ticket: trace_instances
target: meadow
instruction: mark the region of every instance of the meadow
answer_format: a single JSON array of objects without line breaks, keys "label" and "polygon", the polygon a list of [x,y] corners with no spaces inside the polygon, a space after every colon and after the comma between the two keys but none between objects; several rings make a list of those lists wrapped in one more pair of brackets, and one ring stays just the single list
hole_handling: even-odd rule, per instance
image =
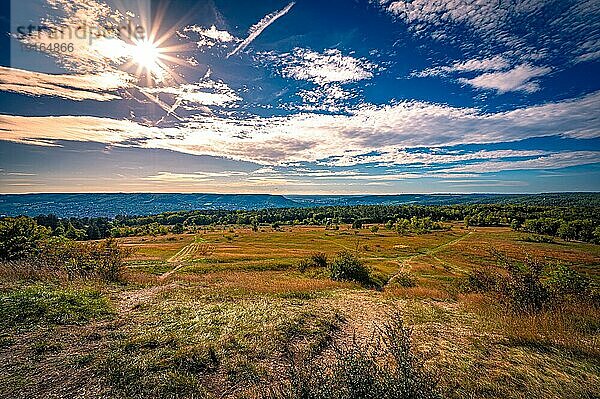
[{"label": "meadow", "polygon": [[[164,397],[169,398],[344,398],[397,397],[432,398],[600,398],[600,310],[575,290],[575,298],[530,312],[518,312],[485,287],[485,271],[496,270],[499,277],[508,274],[501,262],[529,265],[539,261],[551,269],[565,267],[586,278],[586,284],[596,286],[600,279],[600,245],[574,241],[532,239],[530,234],[505,227],[468,227],[457,221],[447,230],[405,235],[380,225],[366,225],[354,229],[344,223],[336,230],[320,226],[261,226],[257,229],[238,225],[196,227],[186,233],[118,238],[118,246],[129,249],[122,278],[117,282],[52,274],[32,275],[4,265],[0,273],[0,398]],[[333,279],[321,262],[332,262],[341,253],[350,254],[368,269],[369,280]],[[569,273],[560,283],[576,281]]]}]

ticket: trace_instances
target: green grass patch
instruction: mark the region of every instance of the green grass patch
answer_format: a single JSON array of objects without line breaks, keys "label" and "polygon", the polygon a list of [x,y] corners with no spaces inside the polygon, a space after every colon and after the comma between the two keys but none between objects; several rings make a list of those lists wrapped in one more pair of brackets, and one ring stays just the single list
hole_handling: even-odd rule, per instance
[{"label": "green grass patch", "polygon": [[210,295],[199,295],[193,291],[178,290],[166,293],[140,316],[135,329],[128,331],[127,336],[115,343],[109,355],[100,367],[100,373],[107,379],[116,397],[204,397],[212,383],[218,380],[219,389],[236,386],[252,389],[255,383],[263,378],[269,365],[292,343],[302,343],[311,351],[319,351],[328,345],[342,320],[336,312],[299,303],[298,299],[264,298],[248,298],[231,301],[226,298],[217,299]]},{"label": "green grass patch", "polygon": [[93,319],[109,316],[112,312],[110,302],[100,292],[93,290],[36,286],[32,286],[16,290],[0,293],[0,326],[4,328],[24,325],[47,324],[61,325],[72,324],[84,324]]},{"label": "green grass patch", "polygon": [[173,269],[174,264],[161,261],[136,261],[128,264],[129,269],[143,272],[156,275],[161,275]]}]

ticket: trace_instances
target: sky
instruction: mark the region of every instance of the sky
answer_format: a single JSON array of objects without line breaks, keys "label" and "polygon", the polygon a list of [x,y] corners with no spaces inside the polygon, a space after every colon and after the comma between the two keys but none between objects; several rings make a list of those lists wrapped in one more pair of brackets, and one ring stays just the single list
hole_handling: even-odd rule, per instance
[{"label": "sky", "polygon": [[600,0],[447,0],[304,0],[290,1],[86,0],[13,0],[2,5],[0,68],[0,193],[63,192],[190,192],[304,194],[355,194],[600,191]]}]

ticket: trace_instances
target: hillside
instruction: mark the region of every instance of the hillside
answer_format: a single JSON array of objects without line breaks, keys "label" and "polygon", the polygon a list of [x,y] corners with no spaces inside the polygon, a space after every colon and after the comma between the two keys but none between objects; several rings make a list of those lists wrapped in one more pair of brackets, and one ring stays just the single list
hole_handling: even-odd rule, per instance
[{"label": "hillside", "polygon": [[556,193],[534,194],[422,194],[339,196],[305,195],[236,194],[188,194],[124,193],[96,194],[92,193],[78,194],[46,194],[0,195],[0,215],[11,216],[23,215],[34,216],[41,214],[54,214],[60,217],[113,217],[117,215],[150,215],[176,211],[210,209],[241,210],[348,205],[397,205],[408,204],[431,205],[474,204],[498,203],[509,204],[557,206],[600,206],[600,193]]}]

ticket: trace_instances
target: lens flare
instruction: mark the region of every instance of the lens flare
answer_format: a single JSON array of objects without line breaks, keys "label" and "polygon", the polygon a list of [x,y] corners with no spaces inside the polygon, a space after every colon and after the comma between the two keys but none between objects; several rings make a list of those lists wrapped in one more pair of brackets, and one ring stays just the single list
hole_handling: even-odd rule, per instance
[{"label": "lens flare", "polygon": [[162,51],[156,44],[149,40],[144,39],[134,42],[130,47],[130,56],[133,62],[138,65],[138,69],[141,69],[140,72],[145,71],[161,81],[165,73],[164,66],[161,60]]}]

